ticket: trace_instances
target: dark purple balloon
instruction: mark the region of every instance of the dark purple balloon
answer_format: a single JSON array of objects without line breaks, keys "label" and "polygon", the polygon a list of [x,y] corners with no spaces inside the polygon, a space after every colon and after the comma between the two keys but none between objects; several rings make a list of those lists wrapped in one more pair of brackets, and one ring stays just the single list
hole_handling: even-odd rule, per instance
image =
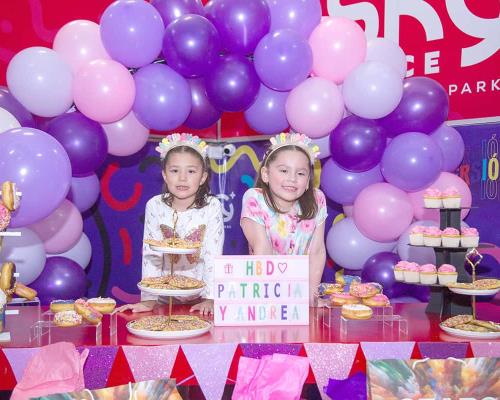
[{"label": "dark purple balloon", "polygon": [[3,108],[12,114],[17,120],[22,127],[29,127],[36,128],[37,126],[33,116],[18,100],[13,97],[6,87],[0,87],[0,107]]},{"label": "dark purple balloon", "polygon": [[319,0],[267,0],[270,11],[271,19],[271,24],[270,31],[273,32],[280,29],[292,29],[298,33],[304,38],[307,39],[315,27],[320,23],[322,14],[321,5]]},{"label": "dark purple balloon", "polygon": [[47,305],[52,301],[56,299],[77,299],[85,296],[87,288],[87,280],[86,275],[82,267],[73,260],[63,257],[56,256],[48,258],[41,274],[30,286],[38,292],[38,296],[43,306]]},{"label": "dark purple balloon", "polygon": [[205,84],[208,97],[213,105],[218,109],[225,111],[236,112],[245,110],[253,103],[257,96],[260,85],[260,82],[253,65],[248,59],[243,56],[232,54],[231,55],[221,56],[213,68],[205,77]]},{"label": "dark purple balloon", "polygon": [[178,18],[186,14],[196,14],[203,15],[205,14],[201,0],[152,0],[151,4],[157,9],[161,16],[165,27]]},{"label": "dark purple balloon", "polygon": [[260,133],[270,135],[279,133],[285,130],[289,125],[286,115],[285,106],[289,92],[281,92],[272,90],[261,83],[257,97],[253,104],[244,112],[245,118],[251,128]]},{"label": "dark purple balloon", "polygon": [[206,9],[208,18],[212,21],[219,32],[221,36],[223,48],[232,53],[247,55],[252,53],[260,40],[269,32],[270,24],[270,15],[269,8],[265,0],[212,0]]},{"label": "dark purple balloon", "polygon": [[387,295],[390,298],[399,295],[399,293],[395,293],[394,288],[396,282],[394,272],[394,266],[401,260],[397,254],[389,252],[380,252],[369,258],[365,263],[363,267],[361,277],[364,282],[377,282],[383,286],[383,293]]},{"label": "dark purple balloon", "polygon": [[48,125],[48,133],[52,135],[65,149],[70,159],[73,176],[83,176],[91,174],[100,167],[107,157],[108,145],[107,138],[103,129],[100,124],[88,118],[79,112],[72,112],[63,114],[53,119]]},{"label": "dark purple balloon", "polygon": [[449,108],[449,103],[448,96],[444,88],[435,80],[425,77],[412,77],[405,79],[403,89],[403,96],[399,104],[394,111],[385,117],[378,120],[387,130],[388,136],[393,137],[405,132],[410,132],[414,131],[426,133],[430,133],[436,129],[447,119]]},{"label": "dark purple balloon", "polygon": [[210,102],[207,96],[203,78],[199,78],[197,79],[188,79],[188,83],[191,91],[191,111],[184,123],[187,126],[193,129],[204,129],[210,127],[220,119],[222,112],[215,108]]},{"label": "dark purple balloon", "polygon": [[166,29],[163,39],[163,54],[168,65],[181,74],[186,77],[195,77],[204,75],[212,66],[215,62],[219,54],[221,47],[220,37],[215,27],[208,19],[202,16],[193,14],[187,14],[170,23]]},{"label": "dark purple balloon", "polygon": [[386,133],[383,127],[375,121],[366,119],[353,115],[343,119],[337,127],[332,131],[330,141],[331,157],[343,168],[349,171],[356,172],[362,172],[373,168],[380,162],[386,145]]}]

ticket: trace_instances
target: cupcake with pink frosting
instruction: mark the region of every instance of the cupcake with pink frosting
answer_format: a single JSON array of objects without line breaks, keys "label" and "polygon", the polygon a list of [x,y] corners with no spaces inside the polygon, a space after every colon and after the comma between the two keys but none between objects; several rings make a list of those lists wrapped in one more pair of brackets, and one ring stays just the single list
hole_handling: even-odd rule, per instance
[{"label": "cupcake with pink frosting", "polygon": [[411,262],[407,264],[405,269],[404,272],[404,281],[408,283],[419,283],[420,279],[419,274],[419,265],[416,263]]},{"label": "cupcake with pink frosting", "polygon": [[409,239],[410,245],[420,246],[424,245],[424,234],[426,227],[424,226],[416,226],[411,229],[409,236]]},{"label": "cupcake with pink frosting", "polygon": [[442,231],[441,237],[442,239],[442,246],[445,247],[459,247],[460,243],[460,231],[454,228],[450,227],[448,227]]},{"label": "cupcake with pink frosting", "polygon": [[426,228],[423,235],[424,241],[424,245],[426,246],[437,247],[441,246],[441,234],[442,234],[440,229],[436,227],[426,227]]},{"label": "cupcake with pink frosting", "polygon": [[478,247],[479,243],[479,234],[477,229],[472,227],[470,228],[462,228],[461,233],[462,234],[461,239],[461,243],[462,247],[472,248],[473,247]]},{"label": "cupcake with pink frosting", "polygon": [[442,197],[443,207],[446,208],[460,208],[461,204],[461,197],[462,197],[458,190],[454,187],[449,187],[443,192],[442,193]]},{"label": "cupcake with pink frosting", "polygon": [[423,284],[428,284],[428,285],[437,283],[437,269],[435,265],[433,264],[425,264],[420,266],[419,270],[420,274],[420,282]]},{"label": "cupcake with pink frosting", "polygon": [[453,265],[449,264],[442,264],[438,269],[438,276],[439,284],[443,285],[447,285],[452,283],[456,283],[458,274],[457,275],[456,269]]},{"label": "cupcake with pink frosting", "polygon": [[404,269],[405,271],[407,265],[410,264],[408,261],[401,260],[403,261],[399,261],[395,266],[394,271],[395,279],[398,281],[404,281]]},{"label": "cupcake with pink frosting", "polygon": [[440,190],[436,188],[429,188],[424,191],[423,199],[424,197],[424,206],[427,208],[441,208],[443,204],[442,201],[442,195]]}]

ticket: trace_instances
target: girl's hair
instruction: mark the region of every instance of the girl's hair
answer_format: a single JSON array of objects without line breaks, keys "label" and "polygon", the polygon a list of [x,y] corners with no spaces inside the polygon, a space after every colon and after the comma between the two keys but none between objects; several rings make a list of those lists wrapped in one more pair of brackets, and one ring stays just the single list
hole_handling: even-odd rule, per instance
[{"label": "girl's hair", "polygon": [[314,192],[313,180],[314,176],[313,170],[310,163],[308,154],[299,146],[290,145],[288,146],[284,146],[271,152],[271,149],[268,149],[261,164],[257,177],[255,187],[262,189],[265,201],[268,206],[276,212],[280,213],[284,213],[277,205],[272,196],[272,194],[268,184],[263,181],[262,176],[262,168],[267,166],[274,161],[275,161],[279,153],[285,150],[299,151],[305,155],[308,160],[309,168],[309,183],[307,189],[298,200],[300,208],[299,220],[307,220],[315,218],[318,211],[318,207]]},{"label": "girl's hair", "polygon": [[[206,206],[210,197],[213,196],[210,192],[210,184],[211,172],[208,158],[203,159],[201,155],[195,150],[188,146],[179,146],[170,150],[161,162],[162,171],[164,171],[170,155],[174,153],[188,153],[197,157],[202,164],[203,168],[203,172],[207,172],[207,177],[204,183],[199,186],[194,202],[189,208],[194,208],[198,209]],[[172,204],[173,196],[168,190],[167,184],[164,181],[162,193],[162,201],[170,207]]]}]

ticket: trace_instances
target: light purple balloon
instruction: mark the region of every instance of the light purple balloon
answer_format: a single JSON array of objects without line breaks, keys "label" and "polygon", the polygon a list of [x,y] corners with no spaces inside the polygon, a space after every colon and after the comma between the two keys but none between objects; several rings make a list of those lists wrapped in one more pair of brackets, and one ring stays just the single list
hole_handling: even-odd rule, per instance
[{"label": "light purple balloon", "polygon": [[99,197],[100,189],[100,184],[99,179],[96,174],[92,174],[84,177],[72,177],[71,182],[71,186],[67,198],[69,200],[77,207],[79,211],[83,213],[92,207]]},{"label": "light purple balloon", "polygon": [[160,53],[161,49],[164,29],[164,25],[160,14],[152,5],[145,1],[141,0],[117,0],[106,8],[100,20],[100,30],[102,42],[109,55],[115,60],[128,67],[132,67],[136,68],[144,66],[154,61]]},{"label": "light purple balloon", "polygon": [[306,79],[309,75],[312,69],[313,56],[311,48],[307,40],[297,33],[289,29],[284,29],[269,33],[262,38],[255,49],[254,56],[254,63],[257,74],[263,83],[271,89],[282,91],[289,91]]},{"label": "light purple balloon", "polygon": [[204,129],[209,127],[216,123],[220,119],[222,112],[215,108],[208,99],[203,78],[196,79],[187,79],[191,92],[191,110],[184,124],[193,129]]},{"label": "light purple balloon", "polygon": [[449,126],[445,123],[444,123],[429,135],[437,144],[441,150],[443,158],[443,162],[442,171],[453,172],[459,167],[463,159],[465,148],[463,139],[460,133],[454,128]]},{"label": "light purple balloon", "polygon": [[412,223],[400,237],[397,243],[397,252],[402,260],[405,260],[415,262],[421,265],[430,263],[435,264],[436,262],[436,256],[433,248],[419,247],[409,245],[409,235],[411,230],[416,226],[439,227],[438,222],[427,220],[422,220]]},{"label": "light purple balloon", "polygon": [[276,134],[281,132],[288,128],[288,121],[286,117],[285,106],[287,97],[289,92],[283,92],[275,91],[261,84],[257,97],[253,104],[244,112],[245,118],[251,128],[260,133],[270,135]]},{"label": "light purple balloon", "polygon": [[427,135],[417,132],[409,132],[396,136],[387,147],[383,155],[381,163],[381,171],[386,181],[399,188],[409,192],[419,191],[434,182],[439,176],[442,170],[443,161],[442,153],[436,142]]},{"label": "light purple balloon", "polygon": [[56,257],[54,256],[64,257],[74,261],[78,264],[84,269],[89,265],[92,253],[92,249],[90,241],[86,234],[83,232],[79,240],[72,248],[67,251],[63,253],[57,254],[47,254],[47,257]]},{"label": "light purple balloon", "polygon": [[298,33],[304,38],[307,39],[313,30],[320,22],[322,13],[320,1],[318,0],[267,0],[270,11],[271,19],[271,26],[270,31],[273,32],[280,29],[292,29]]},{"label": "light purple balloon", "polygon": [[320,152],[319,155],[319,159],[323,159],[327,158],[331,156],[330,147],[330,135],[325,136],[313,139],[312,140],[312,144],[318,146]]},{"label": "light purple balloon", "polygon": [[391,67],[397,71],[402,79],[404,79],[407,71],[407,66],[406,55],[398,44],[389,39],[379,37],[381,38],[373,38],[367,42],[367,46],[366,61],[379,61]]},{"label": "light purple balloon", "polygon": [[162,130],[172,130],[183,124],[190,112],[191,108],[191,93],[190,88],[186,80],[179,74],[171,68],[165,65],[157,64],[152,64],[139,69],[134,75],[134,79],[136,87],[136,93],[133,110],[138,120],[145,126],[151,129]]},{"label": "light purple balloon", "polygon": [[353,270],[361,270],[368,259],[375,254],[380,252],[391,251],[395,247],[396,242],[383,243],[374,241],[362,235],[356,226],[352,218],[344,218],[332,226],[328,233],[326,241],[326,246],[328,253],[335,263],[345,268]]},{"label": "light purple balloon", "polygon": [[374,183],[383,182],[383,178],[378,165],[371,169],[364,172],[351,172],[344,169],[332,160],[334,159],[329,159],[323,166],[321,176],[321,187],[327,197],[340,204],[347,205],[353,204],[358,194],[366,187]]},{"label": "light purple balloon", "polygon": [[186,14],[196,14],[203,15],[205,14],[201,0],[152,0],[151,3],[159,12],[162,18],[163,22],[166,28],[171,22],[177,19]]},{"label": "light purple balloon", "polygon": [[231,53],[246,55],[251,54],[263,36],[269,32],[270,22],[270,17],[269,8],[265,0],[213,0],[207,9],[207,17],[212,21],[219,32],[222,40],[223,48],[227,50]]},{"label": "light purple balloon", "polygon": [[71,180],[71,165],[68,155],[60,143],[50,135],[35,128],[17,128],[0,134],[0,183],[9,180],[15,182],[18,188],[23,194],[20,206],[12,215],[11,228],[25,226],[38,221],[48,216],[61,204],[68,192]]},{"label": "light purple balloon", "polygon": [[37,125],[32,114],[10,93],[6,87],[0,87],[0,107],[6,110],[12,114],[17,120],[22,127],[31,127],[35,128]]}]

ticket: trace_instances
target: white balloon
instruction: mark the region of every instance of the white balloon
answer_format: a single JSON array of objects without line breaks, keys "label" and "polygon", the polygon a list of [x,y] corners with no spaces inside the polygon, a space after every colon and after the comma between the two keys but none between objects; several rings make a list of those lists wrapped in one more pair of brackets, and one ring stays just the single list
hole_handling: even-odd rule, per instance
[{"label": "white balloon", "polygon": [[16,118],[8,111],[2,108],[0,108],[0,134],[11,129],[18,128],[20,127],[20,124]]},{"label": "white balloon", "polygon": [[68,258],[74,261],[80,265],[84,269],[89,265],[92,253],[92,249],[90,241],[88,236],[83,232],[78,242],[72,248],[65,252],[58,254],[47,254],[47,257],[54,257],[56,256]]}]

